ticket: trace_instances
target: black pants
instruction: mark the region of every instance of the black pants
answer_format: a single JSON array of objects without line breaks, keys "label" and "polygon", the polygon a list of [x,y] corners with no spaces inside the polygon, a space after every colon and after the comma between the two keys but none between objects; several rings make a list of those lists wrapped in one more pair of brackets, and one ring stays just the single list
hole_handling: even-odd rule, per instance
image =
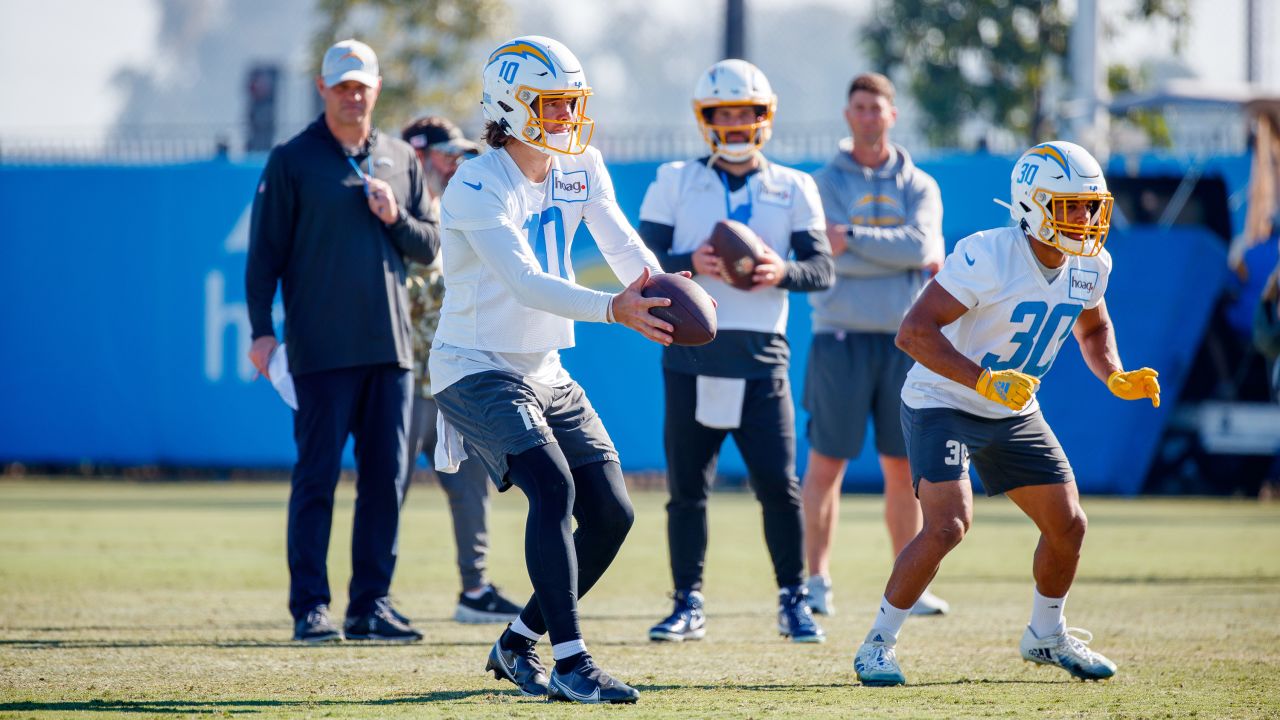
[{"label": "black pants", "polygon": [[664,370],[665,400],[665,442],[670,500],[667,505],[669,550],[675,589],[701,590],[708,539],[707,499],[715,477],[718,456],[725,437],[731,433],[748,469],[750,485],[762,506],[765,537],[779,588],[797,585],[803,581],[803,527],[799,485],[795,471],[795,434],[794,411],[789,382],[786,377],[747,379],[740,426],[733,430],[708,428],[696,422],[696,376]]},{"label": "black pants", "polygon": [[369,612],[378,599],[387,596],[395,564],[399,509],[397,482],[407,461],[406,431],[410,409],[412,379],[409,371],[392,364],[348,368],[299,375],[294,378],[299,407],[294,416],[294,434],[299,456],[293,472],[288,512],[287,546],[290,575],[290,611],[298,619],[317,605],[330,603],[327,562],[334,498],[347,436],[354,435],[357,478],[352,544],[352,575],[349,588],[348,617]]},{"label": "black pants", "polygon": [[[534,594],[521,613],[521,620],[532,630],[539,633],[549,632],[552,644],[581,639],[576,602],[597,582],[614,559],[634,520],[634,512],[626,490],[619,464],[613,460],[591,463],[570,470],[558,443],[551,443],[533,448],[508,458],[510,481],[524,492],[529,501],[525,541],[525,556]],[[577,529],[571,533],[571,517],[577,521]]]}]

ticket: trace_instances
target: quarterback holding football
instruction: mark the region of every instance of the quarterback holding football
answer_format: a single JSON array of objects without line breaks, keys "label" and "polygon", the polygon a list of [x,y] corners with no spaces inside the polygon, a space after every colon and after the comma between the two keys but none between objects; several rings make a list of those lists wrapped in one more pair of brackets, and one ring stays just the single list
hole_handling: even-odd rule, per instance
[{"label": "quarterback holding football", "polygon": [[[473,451],[502,491],[516,485],[529,499],[524,553],[535,595],[491,649],[486,669],[515,684],[522,694],[582,703],[632,703],[640,693],[599,668],[589,653],[580,629],[577,604],[611,564],[635,518],[614,445],[586,395],[561,364],[559,350],[574,345],[574,321],[620,323],[665,346],[675,328],[649,311],[671,305],[670,298],[642,296],[645,283],[662,269],[617,207],[610,178],[598,151],[589,145],[594,123],[585,110],[591,91],[579,60],[561,42],[541,36],[523,36],[498,46],[484,64],[482,107],[488,120],[483,138],[493,151],[462,164],[441,198],[446,292],[428,367],[442,420],[436,465],[450,458],[450,428],[467,441],[459,456]],[[588,223],[600,252],[626,288],[615,295],[576,284],[570,244],[581,224]],[[534,646],[549,633],[555,662],[548,675]]]}]

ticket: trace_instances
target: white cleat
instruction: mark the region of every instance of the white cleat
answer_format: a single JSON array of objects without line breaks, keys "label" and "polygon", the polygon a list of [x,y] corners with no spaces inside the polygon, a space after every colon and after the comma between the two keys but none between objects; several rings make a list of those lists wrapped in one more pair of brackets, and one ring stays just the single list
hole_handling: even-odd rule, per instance
[{"label": "white cleat", "polygon": [[1065,670],[1073,676],[1082,680],[1100,680],[1112,677],[1116,671],[1116,665],[1106,657],[1089,649],[1087,644],[1093,640],[1092,632],[1079,628],[1067,628],[1059,633],[1038,638],[1028,625],[1020,643],[1021,654],[1024,660],[1038,664],[1056,666]]},{"label": "white cleat", "polygon": [[896,658],[896,640],[890,639],[888,635],[873,629],[858,650],[854,660],[854,667],[859,680],[864,686],[878,687],[904,685],[906,681]]},{"label": "white cleat", "polygon": [[832,585],[829,579],[818,575],[808,577],[806,584],[808,592],[807,602],[812,613],[816,615],[823,615],[830,616],[835,614],[833,599]]},{"label": "white cleat", "polygon": [[948,602],[938,597],[926,589],[910,610],[910,615],[945,615],[951,610]]}]

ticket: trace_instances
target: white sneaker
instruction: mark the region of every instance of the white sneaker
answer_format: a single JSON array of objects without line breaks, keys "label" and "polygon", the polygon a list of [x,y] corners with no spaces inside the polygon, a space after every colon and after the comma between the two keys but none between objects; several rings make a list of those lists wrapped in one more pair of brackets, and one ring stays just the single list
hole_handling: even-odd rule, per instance
[{"label": "white sneaker", "polygon": [[1099,680],[1112,677],[1116,671],[1116,665],[1106,657],[1089,649],[1086,645],[1093,640],[1092,632],[1079,628],[1067,628],[1062,632],[1039,639],[1028,625],[1020,642],[1021,654],[1024,660],[1038,664],[1058,666],[1080,680]]},{"label": "white sneaker", "polygon": [[926,589],[910,610],[910,615],[946,615],[950,610],[948,602],[938,597]]},{"label": "white sneaker", "polygon": [[858,650],[854,660],[854,667],[859,681],[865,686],[889,686],[904,685],[906,681],[896,658],[896,640],[890,639],[888,635],[873,629]]},{"label": "white sneaker", "polygon": [[822,576],[815,575],[809,577],[806,583],[808,594],[807,602],[812,613],[816,615],[825,615],[830,616],[835,614],[833,600],[833,592],[830,580]]}]

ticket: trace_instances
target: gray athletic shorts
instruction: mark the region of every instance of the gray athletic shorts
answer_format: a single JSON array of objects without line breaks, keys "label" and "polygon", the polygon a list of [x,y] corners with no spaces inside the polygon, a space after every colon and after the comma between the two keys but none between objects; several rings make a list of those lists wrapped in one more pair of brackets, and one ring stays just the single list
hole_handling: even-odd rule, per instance
[{"label": "gray athletic shorts", "polygon": [[877,450],[881,455],[901,457],[906,455],[899,410],[901,390],[913,360],[894,345],[894,335],[886,333],[825,332],[814,334],[807,363],[803,405],[810,414],[806,431],[810,444],[818,452],[831,458],[855,458],[861,453],[865,439],[868,415],[873,421]]},{"label": "gray athletic shorts", "polygon": [[469,455],[477,456],[501,492],[512,486],[507,479],[508,457],[541,445],[558,443],[571,469],[601,461],[618,461],[618,454],[600,419],[580,386],[575,382],[559,387],[549,387],[504,371],[489,371],[465,377],[434,395],[440,411],[462,436]]},{"label": "gray athletic shorts", "polygon": [[988,419],[950,408],[913,409],[903,403],[901,413],[902,430],[905,436],[913,483],[918,495],[918,484],[922,478],[929,482],[967,480],[970,460],[979,474],[986,495],[993,496],[1023,486],[1070,483],[1074,481],[1073,471],[1059,442],[1039,410],[1026,416],[1000,419]]}]

